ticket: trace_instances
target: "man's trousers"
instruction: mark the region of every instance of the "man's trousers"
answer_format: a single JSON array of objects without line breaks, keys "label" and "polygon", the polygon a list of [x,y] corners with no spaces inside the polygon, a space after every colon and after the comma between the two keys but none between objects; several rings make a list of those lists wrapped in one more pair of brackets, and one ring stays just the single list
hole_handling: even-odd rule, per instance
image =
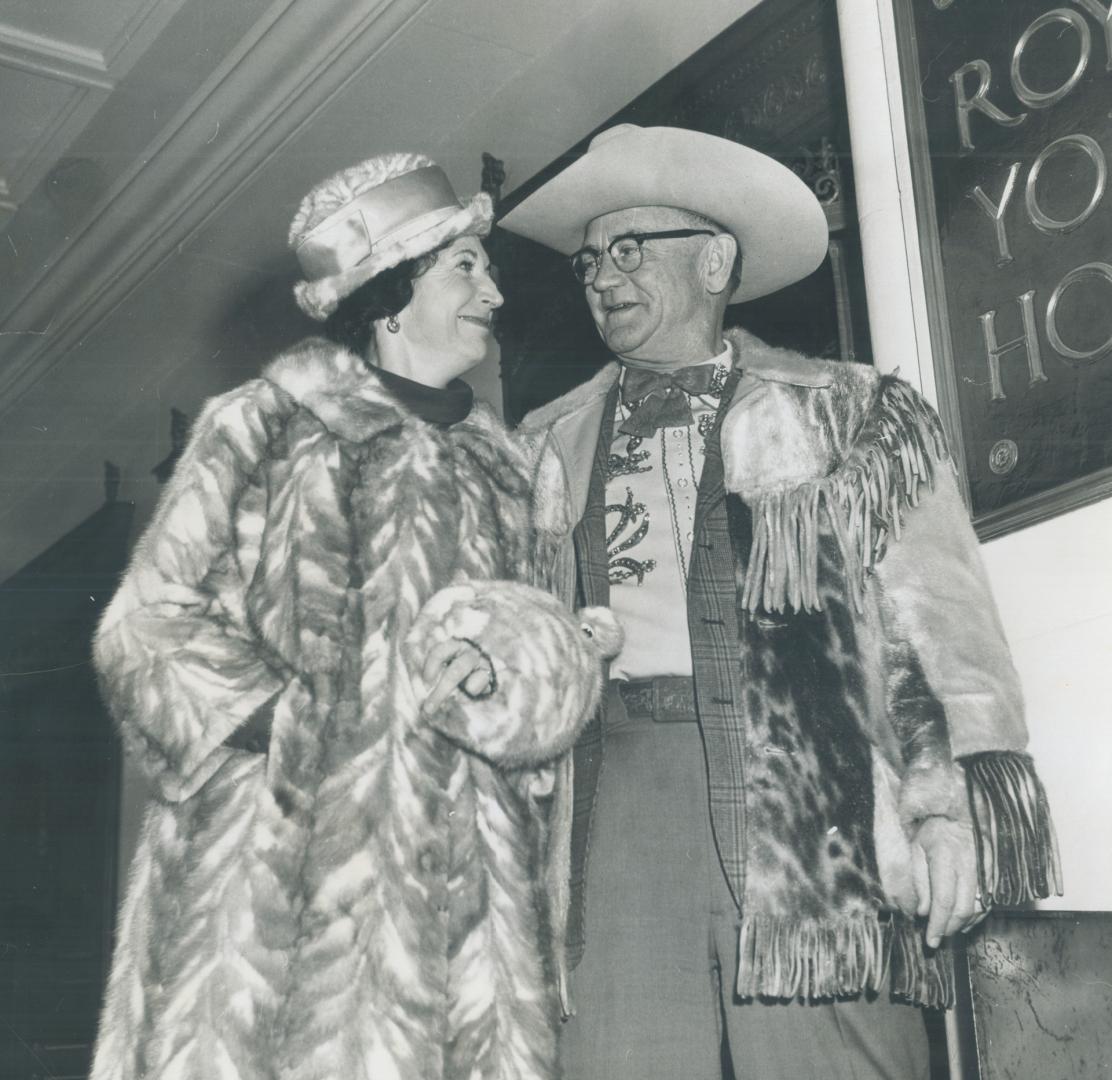
[{"label": "man's trousers", "polygon": [[723,1052],[740,1080],[926,1080],[929,1069],[926,1030],[920,1009],[879,996],[819,1004],[742,1001],[732,993],[737,971],[738,918],[715,851],[709,816],[705,758],[699,728],[696,722],[628,711],[612,684],[606,725],[602,769],[588,852],[584,957],[571,976],[570,989],[576,1014],[561,1029],[561,1048],[565,1080],[721,1080]]}]

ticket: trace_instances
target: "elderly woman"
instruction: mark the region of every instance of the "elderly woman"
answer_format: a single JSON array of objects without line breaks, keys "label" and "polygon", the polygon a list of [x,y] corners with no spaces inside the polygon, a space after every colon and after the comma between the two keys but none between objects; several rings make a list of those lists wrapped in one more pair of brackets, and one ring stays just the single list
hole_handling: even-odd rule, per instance
[{"label": "elderly woman", "polygon": [[597,700],[602,656],[618,645],[608,612],[571,614],[530,584],[525,465],[494,417],[458,377],[484,359],[500,297],[481,242],[492,216],[485,194],[461,206],[440,169],[422,155],[374,157],[321,183],[304,199],[289,236],[307,278],[297,288],[298,303],[327,330],[275,360],[259,378],[209,403],[96,638],[95,660],[125,739],[156,787],[124,902],[93,1078],[327,1078],[517,1080],[554,1077],[553,1001],[535,871],[545,763],[566,749]]}]

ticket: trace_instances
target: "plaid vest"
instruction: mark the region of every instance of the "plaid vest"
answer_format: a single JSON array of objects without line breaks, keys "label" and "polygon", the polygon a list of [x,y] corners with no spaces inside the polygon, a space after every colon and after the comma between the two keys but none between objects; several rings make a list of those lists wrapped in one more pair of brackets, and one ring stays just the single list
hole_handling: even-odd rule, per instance
[{"label": "plaid vest", "polygon": [[[752,515],[736,496],[726,497],[720,438],[721,411],[706,441],[706,454],[698,491],[687,595],[687,610],[697,708],[707,757],[711,820],[723,869],[736,902],[741,898],[745,872],[745,810],[743,798],[745,735],[739,716],[745,683],[740,650],[736,577],[739,553],[748,554]],[[604,719],[600,711],[587,726],[574,749],[575,786],[571,846],[571,903],[567,934],[568,961],[574,967],[583,953],[586,867],[592,817],[597,794],[604,746]],[[582,605],[609,605],[605,512],[606,472],[619,390],[616,383],[607,399],[600,428],[585,511],[573,534],[576,557],[578,598]],[[727,379],[720,401],[729,404],[741,372],[736,367]]]}]

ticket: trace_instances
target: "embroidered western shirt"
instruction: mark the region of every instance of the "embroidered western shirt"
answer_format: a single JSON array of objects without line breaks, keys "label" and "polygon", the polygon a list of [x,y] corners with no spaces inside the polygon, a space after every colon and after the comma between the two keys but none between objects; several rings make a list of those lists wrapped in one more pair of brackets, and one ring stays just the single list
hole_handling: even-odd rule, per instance
[{"label": "embroidered western shirt", "polygon": [[696,502],[704,458],[704,442],[716,415],[721,388],[729,371],[730,354],[728,349],[711,361],[715,367],[714,391],[702,396],[688,395],[694,422],[690,426],[664,427],[648,437],[631,436],[617,430],[631,409],[617,400],[614,418],[614,436],[609,447],[605,503],[610,603],[625,629],[625,646],[610,668],[612,678],[636,679],[662,675],[692,675],[692,656],[686,619],[661,617],[661,613],[681,613],[687,608],[687,587],[695,523]]}]

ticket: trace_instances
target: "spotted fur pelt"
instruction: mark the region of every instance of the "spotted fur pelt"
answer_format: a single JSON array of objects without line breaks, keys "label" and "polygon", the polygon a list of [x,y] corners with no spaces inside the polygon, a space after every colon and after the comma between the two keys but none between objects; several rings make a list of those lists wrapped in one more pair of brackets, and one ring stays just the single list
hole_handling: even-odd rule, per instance
[{"label": "spotted fur pelt", "polygon": [[[554,992],[536,868],[547,761],[570,744],[599,697],[601,654],[615,645],[608,613],[587,615],[587,629],[550,597],[520,582],[529,578],[525,464],[486,409],[445,430],[417,420],[394,401],[360,359],[313,340],[275,361],[262,377],[209,403],[95,640],[95,657],[105,693],[126,742],[157,788],[130,876],[96,1052],[93,1080],[327,1080],[549,1080],[556,1076]],[[422,716],[421,666],[429,648],[447,632],[470,639],[492,660],[498,687],[489,700],[464,703],[452,696],[435,716]]]}]

